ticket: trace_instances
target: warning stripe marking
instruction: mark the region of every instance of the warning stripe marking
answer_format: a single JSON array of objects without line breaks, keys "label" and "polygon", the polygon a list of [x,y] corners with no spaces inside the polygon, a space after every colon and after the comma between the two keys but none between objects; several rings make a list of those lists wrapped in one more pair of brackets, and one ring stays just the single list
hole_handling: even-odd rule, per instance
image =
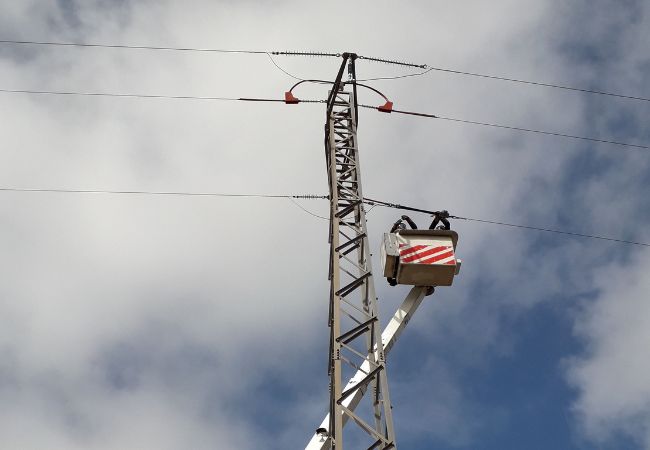
[{"label": "warning stripe marking", "polygon": [[456,263],[453,247],[449,245],[438,246],[430,245],[410,245],[406,243],[400,243],[399,246],[400,263],[424,264],[455,265]]},{"label": "warning stripe marking", "polygon": [[[447,251],[447,252],[434,256],[430,258],[421,260],[420,263],[425,264],[430,264],[447,259],[448,258],[453,258],[454,254],[452,250]],[[449,262],[445,262],[446,265]]]},{"label": "warning stripe marking", "polygon": [[445,246],[431,247],[427,246],[425,249],[416,253],[412,253],[405,257],[400,256],[401,258],[401,262],[406,263],[413,262],[418,260],[422,260],[440,252],[445,252],[449,250],[449,246]]},{"label": "warning stripe marking", "polygon": [[407,244],[400,244],[400,257],[402,257],[421,250],[426,248],[429,246],[423,245],[415,245],[415,246],[402,249],[403,247],[407,247]]}]

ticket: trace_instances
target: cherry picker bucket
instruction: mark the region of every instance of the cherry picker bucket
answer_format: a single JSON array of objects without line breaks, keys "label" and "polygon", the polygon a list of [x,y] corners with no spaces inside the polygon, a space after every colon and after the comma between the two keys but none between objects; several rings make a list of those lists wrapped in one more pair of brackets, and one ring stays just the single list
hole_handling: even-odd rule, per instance
[{"label": "cherry picker bucket", "polygon": [[461,261],[455,257],[455,250],[459,235],[453,230],[399,230],[394,233],[384,233],[381,251],[381,261],[385,277],[393,284],[399,284],[421,286],[452,286],[453,278],[460,270]]}]

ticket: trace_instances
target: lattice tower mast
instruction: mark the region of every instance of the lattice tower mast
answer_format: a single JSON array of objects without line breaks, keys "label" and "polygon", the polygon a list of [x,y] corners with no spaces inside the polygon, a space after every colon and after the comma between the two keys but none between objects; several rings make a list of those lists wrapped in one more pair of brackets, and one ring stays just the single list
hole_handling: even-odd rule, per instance
[{"label": "lattice tower mast", "polygon": [[[329,320],[330,332],[329,364],[330,390],[329,424],[327,439],[332,449],[341,450],[345,448],[392,449],[396,446],[384,352],[372,271],[362,190],[357,135],[357,108],[355,62],[357,55],[345,53],[336,80],[328,98],[325,132],[326,158],[330,199],[330,264],[329,268],[330,294]],[[369,389],[371,394],[365,397],[366,401],[351,408],[346,399]],[[360,370],[362,375],[354,385],[345,387],[348,379]],[[349,81],[341,81],[347,65]],[[357,426],[344,428],[346,421]]]}]

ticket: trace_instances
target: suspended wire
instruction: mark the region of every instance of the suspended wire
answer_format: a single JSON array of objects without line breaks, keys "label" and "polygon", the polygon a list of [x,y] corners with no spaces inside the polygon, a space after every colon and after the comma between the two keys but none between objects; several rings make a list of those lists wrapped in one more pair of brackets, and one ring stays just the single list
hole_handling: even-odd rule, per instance
[{"label": "suspended wire", "polygon": [[0,187],[0,192],[23,192],[46,193],[102,194],[121,195],[136,195],[159,196],[184,196],[207,197],[222,197],[245,198],[277,198],[300,199],[328,199],[328,196],[311,194],[296,194],[292,195],[280,194],[235,194],[227,193],[205,192],[167,191],[124,190],[98,190],[76,189],[60,189],[38,188],[24,188]]},{"label": "suspended wire", "polygon": [[[208,197],[253,198],[282,198],[290,200],[303,211],[319,219],[328,220],[328,218],[318,215],[302,207],[295,199],[317,199],[328,200],[329,196],[325,195],[311,194],[242,194],[207,192],[167,191],[121,190],[52,189],[40,188],[24,188],[0,187],[0,192],[44,193],[83,194],[135,195],[154,196]],[[650,247],[650,243],[626,240],[603,236],[586,234],[574,232],[495,221],[476,218],[449,215],[448,217],[453,219],[498,225],[571,236],[608,241],[626,244]],[[438,211],[429,210],[376,200],[364,196],[364,203],[373,206],[368,212],[377,206],[416,212],[433,215],[441,213]]]},{"label": "suspended wire", "polygon": [[329,220],[328,218],[313,213],[305,208],[293,199],[328,199],[328,196],[309,194],[281,195],[261,194],[235,194],[208,192],[200,192],[146,191],[126,191],[104,190],[88,190],[66,189],[41,189],[19,188],[0,188],[0,192],[22,192],[55,193],[96,194],[138,195],[161,196],[205,197],[255,198],[259,198],[288,199],[300,209],[309,214],[320,219]]},{"label": "suspended wire", "polygon": [[371,207],[366,211],[366,215],[367,215],[378,205],[374,204],[376,205],[371,205]]},{"label": "suspended wire", "polygon": [[[305,208],[297,202],[291,197],[289,197],[289,200],[293,203],[299,208],[308,214],[320,219],[327,220],[329,221],[329,218],[321,216],[310,211]],[[324,197],[327,198],[327,196]]]},{"label": "suspended wire", "polygon": [[[650,247],[650,243],[641,242],[596,235],[592,235],[580,233],[561,230],[508,223],[505,222],[474,218],[451,215],[446,216],[453,219],[498,225],[523,229],[552,233],[577,237],[609,241],[619,243],[641,246]],[[442,211],[435,211],[418,208],[392,203],[376,200],[364,197],[364,203],[384,207],[417,212],[433,215],[437,215],[442,213]]]},{"label": "suspended wire", "polygon": [[421,76],[426,74],[432,70],[434,70],[430,68],[424,71],[396,76],[375,77],[355,80],[355,81],[360,82],[374,81],[385,80],[393,80],[412,77]]},{"label": "suspended wire", "polygon": [[[168,99],[201,100],[224,101],[242,101],[242,98],[203,96],[169,95],[148,94],[128,93],[91,92],[63,91],[37,90],[9,89],[0,89],[0,92],[5,93],[20,93],[25,94],[48,95],[79,96],[113,97],[132,98],[145,98]],[[285,101],[283,100],[260,99],[256,99],[260,101]]]},{"label": "suspended wire", "polygon": [[[28,45],[55,46],[81,47],[90,48],[128,49],[143,50],[159,50],[168,51],[191,52],[231,53],[250,54],[266,54],[277,68],[289,76],[296,79],[301,80],[301,79],[289,73],[277,64],[271,56],[271,52],[265,51],[237,50],[206,48],[178,47],[145,46],[131,45],[97,44],[68,42],[36,41],[0,40],[0,43],[5,44]],[[285,54],[281,52],[272,52],[275,54]]]},{"label": "suspended wire", "polygon": [[[47,95],[78,96],[109,97],[132,98],[155,99],[195,100],[214,101],[233,101],[256,102],[278,102],[285,103],[284,99],[255,98],[239,97],[196,96],[182,95],[169,95],[149,94],[127,93],[91,92],[63,91],[35,90],[9,89],[0,89],[0,93],[17,93],[24,94]],[[300,103],[322,103],[322,100],[301,99]]]},{"label": "suspended wire", "polygon": [[591,235],[573,232],[552,229],[528,226],[524,225],[506,223],[502,222],[473,218],[453,216],[454,219],[485,223],[510,227],[539,231],[558,234],[582,237],[586,238],[602,240],[615,242],[634,245],[650,247],[650,243],[646,243],[601,236],[595,235]]},{"label": "suspended wire", "polygon": [[267,55],[270,60],[275,67],[288,76],[294,79],[301,81],[305,81],[305,79],[296,76],[287,71],[278,64],[277,63],[271,55],[270,53],[267,53]]},{"label": "suspended wire", "polygon": [[[435,119],[487,127],[491,127],[510,130],[538,134],[547,135],[571,139],[611,144],[620,146],[644,149],[650,149],[650,146],[596,138],[580,136],[556,132],[497,124],[442,116],[426,113],[399,110],[393,109],[392,113],[402,114]],[[369,105],[359,105],[359,107],[367,108],[377,110],[377,107]]]},{"label": "suspended wire", "polygon": [[115,44],[88,43],[74,42],[41,41],[25,40],[17,40],[1,39],[0,44],[29,45],[74,47],[91,48],[124,49],[137,50],[171,51],[186,52],[221,53],[258,54],[267,54],[297,56],[315,56],[340,57],[341,53],[307,52],[277,51],[260,51],[252,50],[230,49],[205,48],[189,47],[155,46]]},{"label": "suspended wire", "polygon": [[479,73],[469,72],[430,66],[428,71],[436,71],[462,75],[496,80],[522,84],[539,86],[579,92],[608,96],[627,99],[650,102],[650,98],[638,96],[626,95],[603,91],[591,89],[580,88],[571,86],[533,81],[506,77],[502,76],[497,76]]},{"label": "suspended wire", "polygon": [[168,51],[191,52],[224,53],[257,54],[266,54],[266,51],[241,50],[206,48],[180,47],[153,46],[133,45],[109,44],[90,43],[68,42],[40,41],[18,40],[0,40],[1,44],[29,45],[52,46],[82,47],[89,48],[125,49],[144,50]]},{"label": "suspended wire", "polygon": [[[580,136],[548,131],[518,127],[489,123],[467,120],[441,116],[437,116],[438,119],[443,120],[468,124],[477,125],[488,127],[492,127],[517,131],[547,135],[572,139],[589,141],[594,142],[611,144],[621,146],[644,149],[650,149],[650,146],[602,139]],[[407,112],[397,111],[394,110],[393,112],[408,114]]]}]

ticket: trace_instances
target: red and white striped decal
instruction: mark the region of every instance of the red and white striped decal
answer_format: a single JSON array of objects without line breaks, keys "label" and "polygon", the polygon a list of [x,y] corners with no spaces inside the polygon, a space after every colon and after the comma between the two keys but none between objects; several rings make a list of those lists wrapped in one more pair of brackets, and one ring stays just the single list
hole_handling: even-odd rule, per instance
[{"label": "red and white striped decal", "polygon": [[437,264],[452,265],[456,264],[453,246],[414,245],[399,243],[400,261],[402,263],[429,264]]}]

